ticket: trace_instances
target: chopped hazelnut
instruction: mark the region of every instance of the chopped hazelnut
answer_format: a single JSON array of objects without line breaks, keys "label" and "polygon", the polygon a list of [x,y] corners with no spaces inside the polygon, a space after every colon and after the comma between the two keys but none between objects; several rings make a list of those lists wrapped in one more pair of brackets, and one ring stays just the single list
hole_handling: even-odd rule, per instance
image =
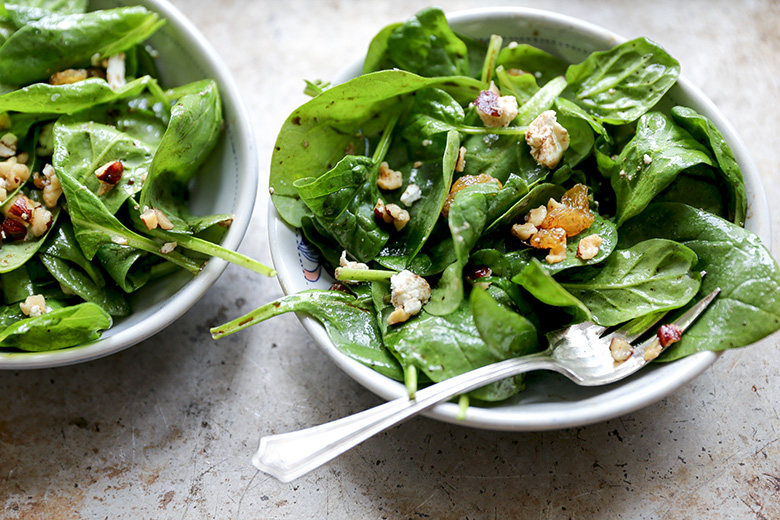
[{"label": "chopped hazelnut", "polygon": [[594,258],[599,253],[601,243],[602,245],[603,239],[597,234],[593,234],[581,239],[578,245],[576,256],[584,260],[588,260]]},{"label": "chopped hazelnut", "polygon": [[540,207],[531,210],[526,217],[526,222],[531,224],[537,227],[541,226],[547,214],[547,208],[544,206],[538,206]]},{"label": "chopped hazelnut", "polygon": [[511,230],[512,234],[519,239],[524,241],[528,241],[538,230],[534,224],[528,222],[523,224],[514,224]]},{"label": "chopped hazelnut", "polygon": [[106,66],[106,80],[110,87],[114,90],[121,88],[126,84],[125,73],[125,53],[119,53],[108,58]]},{"label": "chopped hazelnut", "polygon": [[95,171],[95,175],[100,182],[98,196],[106,195],[121,179],[124,171],[123,163],[119,160],[115,160],[107,163],[102,166]]},{"label": "chopped hazelnut", "polygon": [[15,155],[17,150],[18,143],[18,139],[16,135],[11,133],[5,133],[0,139],[0,157],[11,157]]},{"label": "chopped hazelnut", "polygon": [[387,162],[381,162],[379,169],[379,173],[377,183],[380,188],[384,190],[394,190],[400,188],[403,184],[403,180],[402,173],[399,171],[392,170],[389,166]]},{"label": "chopped hazelnut", "polygon": [[[52,208],[56,206],[59,199],[63,192],[60,181],[53,167],[48,163],[43,169],[43,199],[44,203],[47,207]],[[38,183],[36,179],[36,186]]]},{"label": "chopped hazelnut", "polygon": [[46,303],[44,296],[39,294],[28,296],[24,302],[20,303],[20,309],[26,316],[33,317],[41,316],[47,312]]},{"label": "chopped hazelnut", "polygon": [[387,212],[391,215],[395,229],[399,231],[406,226],[410,219],[410,215],[408,211],[402,208],[396,204],[387,204],[386,207]]},{"label": "chopped hazelnut", "polygon": [[40,205],[33,210],[30,225],[30,232],[34,237],[39,237],[45,234],[51,226],[53,222],[53,216],[51,212]]},{"label": "chopped hazelnut", "polygon": [[655,338],[653,342],[645,348],[643,359],[648,362],[653,360],[659,356],[663,349],[658,338]]},{"label": "chopped hazelnut", "polygon": [[62,85],[71,84],[88,79],[88,73],[86,69],[67,69],[52,74],[49,79],[49,83],[52,85]]},{"label": "chopped hazelnut", "polygon": [[629,342],[622,338],[614,337],[611,342],[609,347],[613,358],[616,363],[621,363],[630,358],[633,354],[633,347]]},{"label": "chopped hazelnut", "polygon": [[561,262],[566,259],[567,255],[567,250],[565,245],[558,245],[552,248],[551,247],[549,254],[545,257],[545,261],[549,264],[553,264]]},{"label": "chopped hazelnut", "polygon": [[681,337],[682,331],[679,326],[672,324],[667,324],[661,326],[658,330],[657,334],[661,347],[665,348],[671,344],[680,341]]},{"label": "chopped hazelnut", "polygon": [[385,205],[381,197],[377,202],[374,208],[374,214],[376,218],[385,223],[389,224],[393,222],[393,218],[387,210]]},{"label": "chopped hazelnut", "polygon": [[461,146],[458,151],[458,155],[455,167],[455,171],[459,173],[464,172],[466,164],[465,156],[467,151],[465,147]]}]

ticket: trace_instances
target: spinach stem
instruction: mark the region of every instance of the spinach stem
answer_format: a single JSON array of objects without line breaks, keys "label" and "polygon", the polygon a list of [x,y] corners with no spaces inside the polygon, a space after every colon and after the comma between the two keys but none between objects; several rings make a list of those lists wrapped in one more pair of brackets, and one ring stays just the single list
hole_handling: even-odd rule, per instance
[{"label": "spinach stem", "polygon": [[388,151],[391,143],[393,130],[400,117],[401,111],[399,110],[394,113],[388,122],[384,130],[381,138],[372,156],[372,160],[374,164],[374,169],[371,174],[378,170],[378,165],[381,163]]},{"label": "spinach stem", "polygon": [[459,126],[455,128],[459,131],[469,135],[489,135],[493,134],[498,135],[524,135],[527,130],[528,126],[516,126],[501,128],[493,128],[470,126]]},{"label": "spinach stem", "polygon": [[490,39],[486,56],[482,69],[481,80],[487,90],[490,88],[490,84],[498,55],[503,43],[502,37],[494,34]]},{"label": "spinach stem", "polygon": [[155,235],[164,239],[170,242],[174,242],[181,247],[207,255],[219,258],[266,276],[272,277],[276,275],[276,270],[246,256],[203,239],[198,238],[190,235],[166,232],[161,230],[155,230]]},{"label": "spinach stem", "polygon": [[409,365],[404,368],[404,376],[405,386],[410,399],[415,399],[418,386],[418,378],[417,369],[415,365]]},{"label": "spinach stem", "polygon": [[388,279],[397,273],[397,271],[383,270],[339,267],[335,269],[335,276],[337,280],[344,281],[380,281]]},{"label": "spinach stem", "polygon": [[468,394],[461,394],[459,397],[459,407],[458,412],[456,418],[459,420],[466,420],[466,413],[468,408],[470,404],[470,400]]}]

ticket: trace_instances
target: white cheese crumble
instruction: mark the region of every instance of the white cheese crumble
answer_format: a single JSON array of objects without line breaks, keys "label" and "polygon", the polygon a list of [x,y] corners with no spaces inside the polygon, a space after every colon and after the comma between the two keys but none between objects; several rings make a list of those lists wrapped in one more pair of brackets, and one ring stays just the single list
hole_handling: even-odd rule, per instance
[{"label": "white cheese crumble", "polygon": [[408,207],[421,198],[422,194],[421,190],[418,185],[414,184],[409,184],[401,196],[400,200],[404,205]]},{"label": "white cheese crumble", "polygon": [[404,270],[391,277],[391,301],[395,309],[387,318],[387,322],[391,325],[407,321],[410,317],[419,313],[423,305],[429,301],[431,294],[431,289],[427,281],[423,278],[407,270]]},{"label": "white cheese crumble", "polygon": [[530,124],[526,133],[526,140],[531,148],[531,154],[537,162],[539,164],[551,169],[556,167],[560,161],[564,152],[569,148],[569,136],[567,130],[557,122],[555,111],[549,110],[542,113]]}]

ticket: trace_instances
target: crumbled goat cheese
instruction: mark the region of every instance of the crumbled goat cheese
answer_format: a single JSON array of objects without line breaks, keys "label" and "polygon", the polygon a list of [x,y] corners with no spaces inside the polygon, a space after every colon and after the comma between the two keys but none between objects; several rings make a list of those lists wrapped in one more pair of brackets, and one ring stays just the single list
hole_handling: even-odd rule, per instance
[{"label": "crumbled goat cheese", "polygon": [[421,198],[422,194],[421,190],[418,185],[414,184],[409,184],[402,195],[401,194],[400,200],[404,205],[408,207]]},{"label": "crumbled goat cheese", "polygon": [[481,91],[477,98],[473,103],[476,107],[477,113],[485,126],[489,128],[494,128],[507,127],[514,120],[518,113],[517,99],[513,96],[501,96],[495,85],[491,82],[491,90]]},{"label": "crumbled goat cheese", "polygon": [[644,154],[643,157],[643,161],[645,165],[650,165],[652,162],[652,158],[650,155],[646,154]]},{"label": "crumbled goat cheese", "polygon": [[410,317],[419,313],[423,305],[428,302],[431,295],[431,288],[425,279],[407,270],[404,270],[391,277],[391,301],[395,309],[387,318],[387,322],[391,325],[407,321]]},{"label": "crumbled goat cheese", "polygon": [[368,270],[369,266],[365,263],[353,261],[348,260],[346,256],[348,251],[343,250],[339,260],[339,266],[352,269],[359,269]]},{"label": "crumbled goat cheese", "polygon": [[109,86],[114,90],[116,90],[126,85],[125,72],[125,53],[119,53],[108,58],[106,69],[106,79]]},{"label": "crumbled goat cheese", "polygon": [[531,154],[538,164],[551,169],[556,167],[560,161],[564,152],[569,148],[569,136],[567,130],[557,122],[555,110],[548,110],[539,115],[529,126],[526,135],[526,140],[531,149]]}]

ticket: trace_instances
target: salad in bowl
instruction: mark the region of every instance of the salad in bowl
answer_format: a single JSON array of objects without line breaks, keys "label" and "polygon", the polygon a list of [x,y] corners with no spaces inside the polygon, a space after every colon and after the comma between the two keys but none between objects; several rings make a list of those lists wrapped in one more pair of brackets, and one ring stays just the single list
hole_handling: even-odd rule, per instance
[{"label": "salad in bowl", "polygon": [[432,410],[433,417],[483,427],[507,429],[548,429],[584,424],[626,413],[660,398],[710,366],[719,351],[751,344],[780,328],[780,269],[755,232],[767,233],[767,214],[756,170],[714,105],[680,77],[680,64],[656,43],[644,38],[627,41],[602,29],[557,14],[500,7],[450,16],[432,7],[377,33],[359,69],[337,84],[307,83],[312,100],[292,112],[279,133],[271,165],[272,239],[276,267],[287,296],[211,331],[217,338],[287,311],[305,313],[305,325],[347,371],[383,397],[392,398],[484,365],[543,349],[547,333],[587,319],[607,327],[679,313],[718,287],[721,295],[688,331],[657,353],[655,366],[619,384],[597,389],[578,389],[551,374],[518,377],[492,384]]}]

